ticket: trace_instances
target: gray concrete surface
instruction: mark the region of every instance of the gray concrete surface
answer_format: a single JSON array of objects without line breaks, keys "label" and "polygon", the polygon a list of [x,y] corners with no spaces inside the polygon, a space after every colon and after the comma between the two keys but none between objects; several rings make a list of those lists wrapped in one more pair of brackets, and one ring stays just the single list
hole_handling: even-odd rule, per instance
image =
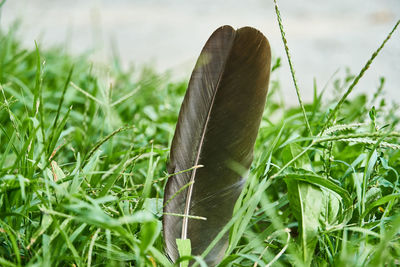
[{"label": "gray concrete surface", "polygon": [[[88,0],[84,1],[72,0],[8,0],[3,7],[1,18],[1,27],[5,29],[18,18],[22,18],[20,34],[26,46],[33,46],[34,40],[38,40],[42,47],[58,44],[66,45],[67,49],[72,53],[91,51],[94,59],[103,62],[108,62],[112,55],[111,45],[113,41],[125,66],[131,63],[137,65],[150,64],[160,71],[170,70],[176,78],[188,77],[203,45],[214,29],[223,24],[230,24],[235,27],[241,27],[247,25],[260,29],[270,41],[274,55],[282,57],[283,67],[278,74],[288,103],[297,103],[277,23],[272,0],[229,0],[225,1],[207,0],[193,0],[189,1],[175,0]],[[338,77],[343,76],[347,67],[357,74],[372,53],[378,47],[400,16],[400,0],[345,0],[327,1],[309,0],[287,1],[280,0],[279,4],[295,69],[304,99],[311,100],[313,77],[321,88],[338,68]],[[386,94],[390,99],[398,100],[400,96],[400,30],[394,35],[355,90],[371,93],[375,91],[380,76],[386,76]]]}]

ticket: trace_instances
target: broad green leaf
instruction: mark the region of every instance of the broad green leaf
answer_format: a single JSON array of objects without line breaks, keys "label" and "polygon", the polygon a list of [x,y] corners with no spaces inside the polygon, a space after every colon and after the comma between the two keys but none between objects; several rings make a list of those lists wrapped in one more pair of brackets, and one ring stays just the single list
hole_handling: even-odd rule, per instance
[{"label": "broad green leaf", "polygon": [[322,213],[321,215],[320,222],[324,224],[325,224],[325,228],[331,225],[333,225],[337,223],[340,223],[338,216],[338,214],[342,211],[341,198],[340,196],[333,192],[322,187],[321,188],[321,189],[324,195],[323,200],[322,198],[324,208]]},{"label": "broad green leaf", "polygon": [[[282,159],[284,163],[287,163],[304,150],[301,146],[295,143],[292,143],[285,147],[282,152]],[[310,159],[306,153],[305,153],[294,162],[293,165],[295,168],[304,169],[312,172],[312,168]]]},{"label": "broad green leaf", "polygon": [[140,234],[140,238],[141,242],[140,247],[142,252],[146,252],[149,246],[153,245],[154,242],[160,233],[161,229],[161,222],[159,221],[154,221],[156,220],[144,223],[141,229]]},{"label": "broad green leaf", "polygon": [[[176,239],[176,242],[180,257],[186,256],[190,256],[191,254],[191,244],[190,239]],[[190,264],[189,263],[188,261],[184,261],[179,265],[182,267],[186,267]]]},{"label": "broad green leaf", "polygon": [[[349,213],[344,213],[348,215],[338,218],[343,208],[341,204],[341,198],[346,202],[345,206],[349,208],[352,202],[350,196],[347,191],[324,177],[317,175],[312,172],[311,162],[306,153],[292,164],[296,167],[296,172],[284,174],[284,180],[287,185],[288,191],[288,197],[291,210],[294,216],[299,223],[299,227],[302,251],[302,257],[304,264],[310,265],[318,239],[318,232],[333,224],[340,223],[348,219]],[[288,162],[302,151],[301,147],[296,144],[289,144],[282,153],[284,163]]]},{"label": "broad green leaf", "polygon": [[315,174],[309,173],[303,172],[305,173],[288,173],[284,175],[285,179],[285,180],[290,179],[307,182],[330,190],[338,194],[343,200],[346,207],[350,207],[352,205],[352,201],[350,196],[348,192],[343,188],[337,185],[324,177]]},{"label": "broad green leaf", "polygon": [[301,241],[303,252],[303,260],[305,264],[309,265],[311,262],[318,239],[317,240],[318,233],[320,226],[319,220],[324,208],[324,204],[321,200],[323,199],[324,195],[322,191],[319,187],[306,183],[302,182],[297,182],[297,187],[300,207],[301,217],[299,222],[301,227],[300,231],[301,235]]}]

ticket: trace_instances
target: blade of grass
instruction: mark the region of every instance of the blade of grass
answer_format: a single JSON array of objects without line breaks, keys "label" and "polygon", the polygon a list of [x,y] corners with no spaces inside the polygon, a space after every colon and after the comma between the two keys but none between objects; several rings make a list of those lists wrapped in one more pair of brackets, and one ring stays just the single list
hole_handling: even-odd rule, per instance
[{"label": "blade of grass", "polygon": [[275,10],[275,12],[277,16],[277,22],[278,20],[279,27],[281,34],[282,39],[286,53],[292,77],[298,100],[300,106],[302,111],[307,130],[308,130],[310,136],[313,136],[311,128],[308,120],[303,102],[301,97],[300,92],[295,74],[294,68],[292,63],[288,45],[287,46],[287,41],[285,36],[286,34],[284,31],[281,17],[279,9],[277,4],[277,0],[274,0]]},{"label": "blade of grass", "polygon": [[114,131],[104,138],[96,143],[95,145],[89,152],[85,158],[83,166],[83,168],[86,164],[86,160],[89,159],[90,159],[94,152],[100,148],[102,144],[103,144],[107,141],[112,137],[117,134],[124,131],[135,128],[135,126],[129,126],[125,127],[122,127]]},{"label": "blade of grass", "polygon": [[90,243],[88,253],[87,259],[88,258],[87,262],[87,266],[90,267],[91,267],[92,257],[92,255],[94,244],[96,240],[101,229],[102,228],[98,228],[94,234]]},{"label": "blade of grass", "polygon": [[399,24],[400,24],[400,20],[398,20],[390,32],[386,37],[377,50],[375,51],[356,77],[351,84],[334,108],[329,114],[327,119],[322,129],[318,135],[322,135],[325,131],[329,124],[343,104],[344,102],[362,77],[366,71],[370,66],[376,57],[383,48],[392,35],[396,30]]}]

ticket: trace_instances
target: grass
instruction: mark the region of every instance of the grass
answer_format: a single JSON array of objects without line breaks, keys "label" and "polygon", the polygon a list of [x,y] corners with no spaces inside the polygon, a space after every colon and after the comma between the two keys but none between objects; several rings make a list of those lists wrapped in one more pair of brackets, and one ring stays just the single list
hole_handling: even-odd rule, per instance
[{"label": "grass", "polygon": [[[60,49],[30,50],[22,48],[13,28],[0,34],[0,266],[171,266],[163,251],[161,227],[163,189],[168,176],[165,167],[180,104],[187,86],[187,82],[171,82],[168,76],[155,73],[149,69],[120,70],[118,57],[108,66],[92,64],[85,56],[69,56]],[[230,231],[230,243],[222,266],[328,266],[391,266],[400,264],[400,186],[399,181],[400,159],[398,104],[389,102],[381,92],[386,80],[382,78],[374,96],[359,94],[347,99],[365,70],[356,76],[348,72],[342,77],[337,77],[324,89],[315,85],[313,103],[300,103],[300,107],[285,107],[280,99],[282,93],[274,72],[282,62],[276,58],[273,69],[268,100],[256,145],[254,162],[244,190],[236,205],[233,218],[223,231]],[[201,255],[182,257],[182,261],[193,259],[202,264]],[[327,90],[333,91],[335,96],[328,100],[322,93]],[[300,90],[296,87],[300,101]]]}]

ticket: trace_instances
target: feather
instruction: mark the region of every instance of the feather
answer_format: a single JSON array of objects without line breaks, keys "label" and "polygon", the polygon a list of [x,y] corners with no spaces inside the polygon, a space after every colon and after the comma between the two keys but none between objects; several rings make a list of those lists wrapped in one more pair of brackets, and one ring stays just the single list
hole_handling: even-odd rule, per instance
[{"label": "feather", "polygon": [[[177,174],[169,178],[165,188],[164,201],[163,229],[166,252],[174,263],[179,257],[175,239],[191,239],[192,255],[201,255],[217,235],[232,217],[233,208],[245,182],[246,174],[235,171],[233,165],[239,166],[243,169],[249,170],[253,157],[253,149],[265,104],[268,87],[271,57],[269,43],[262,33],[253,28],[246,27],[235,30],[229,26],[222,26],[213,33],[205,45],[199,57],[190,79],[188,88],[181,107],[176,128],[171,147],[168,172],[172,174],[200,165],[204,167]],[[216,245],[204,259],[209,266],[214,266],[221,261],[228,244],[228,233]],[[188,216],[204,216],[206,220],[188,218]],[[171,213],[184,215],[175,216]]]}]

